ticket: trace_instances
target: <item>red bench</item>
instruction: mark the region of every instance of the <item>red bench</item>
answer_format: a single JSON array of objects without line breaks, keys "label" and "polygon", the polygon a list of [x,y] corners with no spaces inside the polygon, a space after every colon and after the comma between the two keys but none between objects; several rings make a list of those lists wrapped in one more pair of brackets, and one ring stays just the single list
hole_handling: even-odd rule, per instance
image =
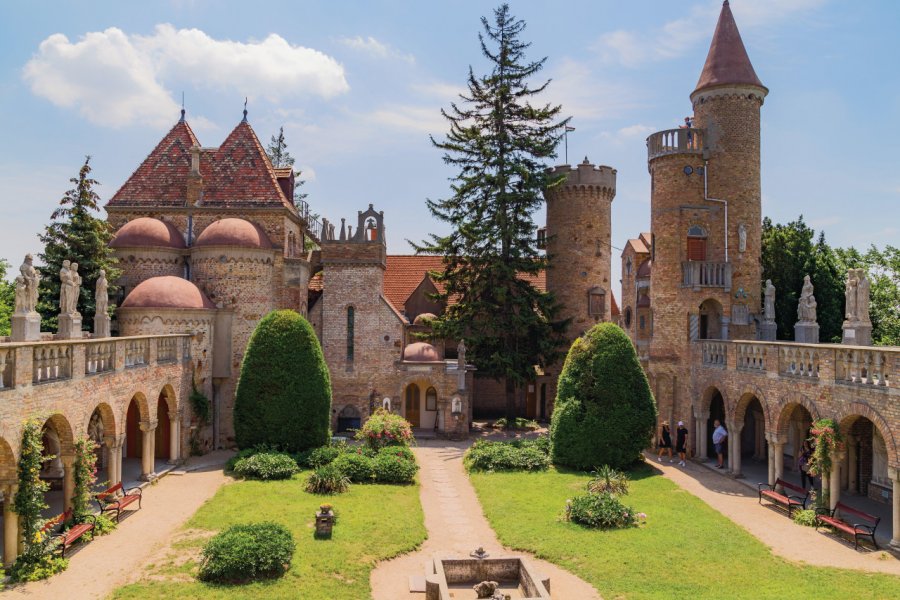
[{"label": "red bench", "polygon": [[[854,536],[855,549],[858,549],[860,536],[870,538],[874,548],[879,549],[875,540],[875,532],[881,518],[838,502],[833,510],[822,508],[816,510],[825,514],[816,514],[816,530],[819,526],[826,525]],[[861,519],[869,523],[852,523],[848,518],[855,520]]]},{"label": "red bench", "polygon": [[125,491],[121,482],[94,496],[99,506],[101,513],[110,512],[115,512],[117,522],[119,521],[122,510],[134,502],[138,502],[138,509],[141,509],[142,492],[141,488],[136,487]]},{"label": "red bench", "polygon": [[[809,495],[809,491],[802,487],[798,486],[779,478],[774,485],[763,483],[758,483],[759,499],[759,504],[764,497],[771,502],[780,504],[786,506],[789,518],[792,516],[792,510],[796,507],[805,508]],[[775,488],[781,488],[785,493],[777,492]],[[794,494],[787,493],[788,490],[795,492]]]},{"label": "red bench", "polygon": [[44,533],[51,532],[54,527],[58,526],[62,529],[58,532],[50,534],[50,540],[58,540],[61,555],[64,559],[66,550],[84,535],[95,528],[97,518],[92,515],[86,516],[86,522],[80,524],[76,524],[66,530],[62,530],[66,523],[72,519],[73,513],[71,508],[63,513],[45,523],[41,530]]}]

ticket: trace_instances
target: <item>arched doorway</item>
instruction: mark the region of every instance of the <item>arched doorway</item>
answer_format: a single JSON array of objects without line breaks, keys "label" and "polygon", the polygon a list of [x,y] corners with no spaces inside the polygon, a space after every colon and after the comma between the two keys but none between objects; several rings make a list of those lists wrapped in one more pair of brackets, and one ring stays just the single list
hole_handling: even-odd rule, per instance
[{"label": "arched doorway", "polygon": [[419,385],[412,383],[407,386],[405,393],[404,412],[406,420],[410,423],[412,427],[420,427],[420,409],[421,395]]},{"label": "arched doorway", "polygon": [[158,397],[157,406],[157,425],[154,433],[155,437],[155,450],[154,454],[155,458],[163,459],[167,459],[171,458],[170,454],[171,438],[171,423],[169,415],[169,406],[165,395],[162,391]]},{"label": "arched doorway", "polygon": [[723,313],[722,306],[719,302],[713,299],[707,299],[699,306],[699,339],[723,339],[721,326]]},{"label": "arched doorway", "polygon": [[761,402],[757,397],[753,395],[746,403],[740,439],[740,450],[742,459],[757,462],[767,462],[767,442],[765,438],[765,414]]},{"label": "arched doorway", "polygon": [[842,487],[852,495],[866,496],[876,501],[885,502],[892,494],[892,483],[888,474],[888,453],[887,442],[884,435],[875,423],[867,417],[856,415],[844,419],[841,428],[845,435],[846,451],[841,475]]},{"label": "arched doorway", "polygon": [[724,399],[719,389],[713,388],[710,393],[709,406],[709,417],[707,421],[706,433],[707,443],[707,454],[706,458],[716,459],[717,457],[712,439],[715,428],[715,421],[719,421],[723,425],[725,425],[725,408]]},{"label": "arched doorway", "polygon": [[72,460],[74,456],[74,439],[72,427],[66,418],[58,413],[48,418],[43,425],[41,433],[43,446],[42,453],[45,458],[42,463],[40,474],[40,478],[50,484],[50,489],[45,495],[45,502],[49,505],[43,512],[43,517],[49,517],[57,514],[71,507],[74,484],[72,469]]},{"label": "arched doorway", "polygon": [[347,405],[339,412],[337,420],[337,433],[340,433],[359,429],[361,425],[361,418],[359,410],[354,405]]},{"label": "arched doorway", "polygon": [[126,435],[125,444],[125,458],[140,458],[142,454],[142,433],[140,429],[141,416],[137,398],[132,398],[128,406],[126,416],[126,426],[125,431]]}]

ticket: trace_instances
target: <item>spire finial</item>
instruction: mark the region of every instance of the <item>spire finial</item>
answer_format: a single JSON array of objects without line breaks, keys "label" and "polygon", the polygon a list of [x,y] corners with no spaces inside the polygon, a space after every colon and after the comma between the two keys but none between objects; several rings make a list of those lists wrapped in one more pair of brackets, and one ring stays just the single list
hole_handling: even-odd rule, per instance
[{"label": "spire finial", "polygon": [[242,122],[247,122],[247,116],[248,112],[247,109],[247,104],[248,100],[246,96],[245,99],[243,113],[243,118]]},{"label": "spire finial", "polygon": [[179,122],[183,123],[184,121],[185,123],[185,109],[184,92],[182,92],[182,103],[180,114],[180,118]]}]

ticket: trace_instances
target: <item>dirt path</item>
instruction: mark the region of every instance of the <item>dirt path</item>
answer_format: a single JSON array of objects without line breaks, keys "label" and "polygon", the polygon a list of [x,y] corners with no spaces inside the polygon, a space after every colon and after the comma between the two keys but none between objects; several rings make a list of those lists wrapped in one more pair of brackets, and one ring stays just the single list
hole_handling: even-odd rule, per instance
[{"label": "dirt path", "polygon": [[777,555],[794,562],[802,562],[813,565],[886,573],[900,575],[900,560],[888,552],[868,550],[872,547],[866,544],[866,549],[854,550],[853,544],[842,541],[832,534],[797,525],[787,518],[784,512],[759,504],[758,495],[744,484],[724,476],[698,464],[690,463],[684,468],[652,460],[648,457],[653,467],[661,470],[663,475],[700,499],[746,530],[766,545]]},{"label": "dirt path", "polygon": [[215,452],[187,465],[188,471],[182,475],[171,474],[144,488],[141,509],[124,517],[118,528],[110,534],[100,537],[72,553],[69,569],[49,580],[17,586],[2,593],[3,598],[104,598],[135,574],[140,572],[150,556],[160,547],[169,543],[178,528],[229,479],[223,475],[222,466],[231,452]]},{"label": "dirt path", "polygon": [[504,549],[484,516],[475,491],[462,467],[462,455],[468,443],[423,440],[415,450],[421,469],[419,476],[421,483],[420,497],[424,512],[428,538],[419,551],[379,564],[370,577],[374,600],[424,600],[424,593],[408,593],[409,575],[424,575],[426,562],[436,553],[466,556],[476,547],[483,546],[491,555],[516,555],[528,557],[539,572],[549,577],[553,598],[588,600],[599,600],[600,596],[591,586],[573,575],[552,564],[539,560],[528,554]]}]

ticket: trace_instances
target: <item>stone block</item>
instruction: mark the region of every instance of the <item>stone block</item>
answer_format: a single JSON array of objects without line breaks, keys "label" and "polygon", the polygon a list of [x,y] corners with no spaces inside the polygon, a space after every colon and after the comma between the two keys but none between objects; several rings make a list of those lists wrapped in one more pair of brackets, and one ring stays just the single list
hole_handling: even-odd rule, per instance
[{"label": "stone block", "polygon": [[775,341],[777,338],[777,327],[776,323],[772,322],[763,322],[759,327],[760,336],[759,339],[763,341]]},{"label": "stone block", "polygon": [[41,337],[40,332],[41,318],[37,311],[25,314],[15,314],[11,316],[11,341],[16,342],[39,341]]},{"label": "stone block", "polygon": [[872,345],[872,325],[863,323],[858,321],[854,322],[849,322],[845,321],[842,327],[843,332],[841,344],[864,346]]},{"label": "stone block", "polygon": [[58,321],[58,337],[61,339],[80,339],[83,337],[82,328],[82,319],[81,315],[77,313],[71,314],[60,314]]},{"label": "stone block", "polygon": [[107,315],[95,315],[94,322],[94,338],[101,338],[110,337],[110,329],[111,318]]},{"label": "stone block", "polygon": [[795,342],[811,344],[819,343],[819,325],[815,323],[796,322],[795,327]]}]

